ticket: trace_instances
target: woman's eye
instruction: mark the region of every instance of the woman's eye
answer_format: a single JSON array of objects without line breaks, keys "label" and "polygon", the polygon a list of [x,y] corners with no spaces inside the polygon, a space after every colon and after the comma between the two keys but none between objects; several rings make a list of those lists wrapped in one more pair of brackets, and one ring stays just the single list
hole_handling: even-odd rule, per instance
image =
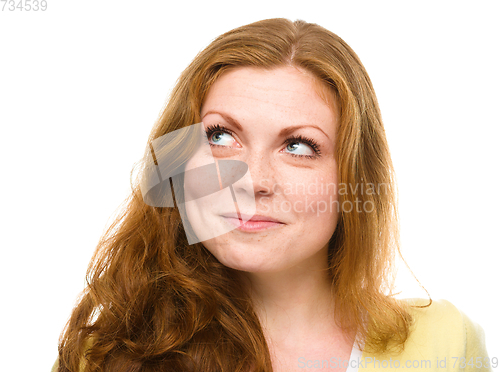
[{"label": "woman's eye", "polygon": [[223,145],[223,146],[231,144],[229,138],[233,138],[228,134],[223,132],[217,132],[213,134],[212,135],[210,139],[216,144],[219,145]]},{"label": "woman's eye", "polygon": [[301,142],[295,141],[297,142],[290,142],[286,147],[286,149],[290,151],[292,154],[299,155],[313,155],[315,154],[311,147]]},{"label": "woman's eye", "polygon": [[216,145],[221,146],[232,146],[236,141],[229,132],[219,125],[214,126],[207,127],[206,133],[210,146]]},{"label": "woman's eye", "polygon": [[306,137],[302,135],[297,135],[299,136],[294,136],[287,139],[286,142],[287,145],[285,149],[291,156],[299,158],[314,159],[320,157],[321,152],[318,143],[314,139]]}]

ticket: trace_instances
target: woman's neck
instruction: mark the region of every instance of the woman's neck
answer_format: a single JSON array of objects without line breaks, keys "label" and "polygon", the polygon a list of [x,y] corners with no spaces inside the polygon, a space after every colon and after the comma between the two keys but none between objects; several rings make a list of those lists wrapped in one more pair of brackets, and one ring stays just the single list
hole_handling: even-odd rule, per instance
[{"label": "woman's neck", "polygon": [[328,328],[335,327],[334,316],[334,305],[331,280],[329,276],[327,255],[329,247],[325,246],[313,256],[297,265],[280,271],[270,272],[245,273],[245,277],[249,280],[251,296],[258,316],[266,336],[271,338],[276,342],[283,342],[287,339],[304,339],[330,332]]}]

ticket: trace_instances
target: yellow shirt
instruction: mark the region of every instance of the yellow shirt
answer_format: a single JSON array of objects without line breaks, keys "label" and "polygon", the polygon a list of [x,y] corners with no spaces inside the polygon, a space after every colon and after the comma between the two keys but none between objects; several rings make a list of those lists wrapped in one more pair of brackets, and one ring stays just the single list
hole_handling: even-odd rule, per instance
[{"label": "yellow shirt", "polygon": [[[363,352],[358,367],[360,372],[390,371],[411,369],[416,370],[423,370],[429,372],[462,371],[492,371],[492,359],[498,363],[498,358],[488,358],[483,329],[448,301],[444,300],[432,301],[431,306],[424,308],[410,308],[415,320],[414,327],[409,337],[405,343],[404,351],[398,355],[385,354],[381,355],[374,355]],[[428,299],[408,299],[409,304],[424,305],[428,303]]]},{"label": "yellow shirt", "polygon": [[[411,308],[411,312],[415,320],[414,326],[405,344],[404,351],[397,355],[388,353],[375,355],[364,352],[358,358],[353,350],[350,361],[339,361],[334,358],[327,360],[298,360],[298,366],[312,372],[321,370],[321,367],[333,371],[341,364],[348,363],[349,367],[348,372],[382,372],[400,370],[423,370],[428,372],[471,371],[492,371],[492,362],[496,361],[494,365],[498,363],[498,358],[489,358],[486,349],[483,329],[476,323],[471,321],[466,315],[449,302],[445,300],[432,301],[432,306],[424,308]],[[408,299],[409,304],[424,305],[428,303],[428,299]],[[57,359],[51,371],[56,372],[58,363]]]}]

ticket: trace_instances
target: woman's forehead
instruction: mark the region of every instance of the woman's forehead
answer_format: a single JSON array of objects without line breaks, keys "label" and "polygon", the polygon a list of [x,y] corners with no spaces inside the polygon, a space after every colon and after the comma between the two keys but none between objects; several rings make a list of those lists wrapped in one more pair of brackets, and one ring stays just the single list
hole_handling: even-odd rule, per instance
[{"label": "woman's forehead", "polygon": [[203,118],[207,112],[220,110],[225,112],[234,111],[244,114],[252,113],[257,116],[262,115],[278,115],[285,119],[301,121],[323,121],[330,123],[336,119],[338,113],[335,102],[335,97],[331,89],[309,72],[292,66],[285,66],[271,69],[248,67],[234,68],[224,74],[211,86],[200,113]]}]

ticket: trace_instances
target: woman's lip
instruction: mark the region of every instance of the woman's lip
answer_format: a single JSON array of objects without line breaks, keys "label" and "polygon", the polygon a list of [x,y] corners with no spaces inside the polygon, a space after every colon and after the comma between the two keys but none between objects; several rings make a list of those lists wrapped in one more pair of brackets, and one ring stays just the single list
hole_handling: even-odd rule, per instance
[{"label": "woman's lip", "polygon": [[243,223],[243,221],[237,218],[223,216],[224,218],[239,230],[244,231],[256,231],[263,230],[280,226],[285,224],[279,222],[267,221],[252,221],[250,220]]},{"label": "woman's lip", "polygon": [[224,213],[226,214],[222,214],[221,213],[222,217],[229,218],[233,218],[240,219],[246,221],[253,221],[258,222],[256,221],[271,222],[282,223],[282,222],[274,218],[262,215],[255,214],[253,215],[249,215],[242,213],[236,214],[238,213]]}]

